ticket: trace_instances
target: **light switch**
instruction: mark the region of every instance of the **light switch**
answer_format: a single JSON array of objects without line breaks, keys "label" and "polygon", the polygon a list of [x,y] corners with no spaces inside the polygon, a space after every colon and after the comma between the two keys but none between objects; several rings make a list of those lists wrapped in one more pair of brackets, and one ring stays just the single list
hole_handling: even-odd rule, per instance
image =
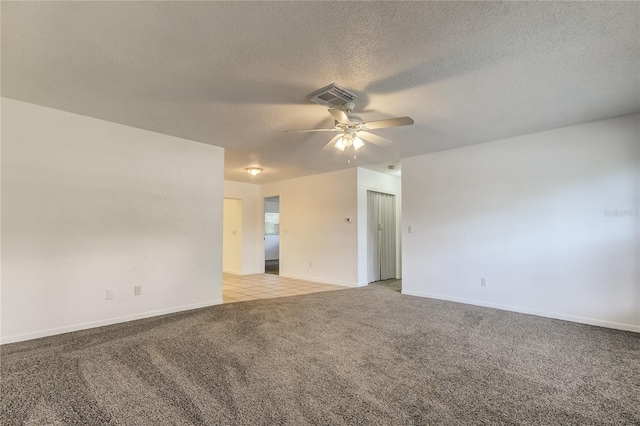
[{"label": "light switch", "polygon": [[408,227],[408,233],[413,233],[413,227],[414,226],[410,225]]}]

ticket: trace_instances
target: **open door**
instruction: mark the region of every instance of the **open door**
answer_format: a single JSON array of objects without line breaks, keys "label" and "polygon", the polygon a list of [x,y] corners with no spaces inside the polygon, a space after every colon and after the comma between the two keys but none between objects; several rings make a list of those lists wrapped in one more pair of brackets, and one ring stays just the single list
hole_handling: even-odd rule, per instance
[{"label": "open door", "polygon": [[280,247],[280,219],[279,196],[269,197],[264,199],[264,227],[265,273],[279,275]]}]

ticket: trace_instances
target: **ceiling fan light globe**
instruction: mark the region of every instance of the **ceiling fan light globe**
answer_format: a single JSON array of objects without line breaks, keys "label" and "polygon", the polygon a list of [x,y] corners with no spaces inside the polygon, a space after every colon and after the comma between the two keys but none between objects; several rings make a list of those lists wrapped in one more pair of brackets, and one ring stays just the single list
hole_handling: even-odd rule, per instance
[{"label": "ceiling fan light globe", "polygon": [[364,146],[364,142],[359,137],[355,137],[353,140],[353,144],[354,150],[358,150],[360,148]]},{"label": "ceiling fan light globe", "polygon": [[345,149],[345,145],[343,141],[343,138],[342,138],[338,140],[335,145],[335,148],[339,149],[340,151],[344,151]]}]

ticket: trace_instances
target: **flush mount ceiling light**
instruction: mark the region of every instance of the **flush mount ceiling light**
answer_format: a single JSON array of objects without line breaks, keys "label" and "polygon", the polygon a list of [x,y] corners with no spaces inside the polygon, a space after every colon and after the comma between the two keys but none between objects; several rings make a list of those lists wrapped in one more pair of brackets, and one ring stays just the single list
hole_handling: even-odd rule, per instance
[{"label": "flush mount ceiling light", "polygon": [[258,167],[248,167],[245,169],[250,175],[255,176],[256,176],[259,174],[263,171],[263,169]]}]

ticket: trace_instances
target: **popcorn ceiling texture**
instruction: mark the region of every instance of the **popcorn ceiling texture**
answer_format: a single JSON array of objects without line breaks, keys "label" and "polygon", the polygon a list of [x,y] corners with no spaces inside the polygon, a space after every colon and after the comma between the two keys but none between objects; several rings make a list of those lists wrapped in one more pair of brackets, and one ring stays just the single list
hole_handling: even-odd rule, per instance
[{"label": "popcorn ceiling texture", "polygon": [[4,425],[89,424],[158,425],[162,424],[289,425],[518,424],[541,425],[631,425],[640,423],[640,363],[640,334],[443,301],[399,295],[399,282],[393,281],[366,287],[301,296],[227,304],[188,312],[2,346],[0,423]]},{"label": "popcorn ceiling texture", "polygon": [[[368,147],[358,152],[358,159],[351,166],[394,161],[405,157],[640,112],[639,6],[636,2],[2,2],[2,92],[4,96],[227,148],[225,178],[262,183],[348,167],[345,154],[319,151],[330,138],[325,134],[286,134],[282,131],[332,126],[327,110],[304,99],[307,94],[334,81],[360,95],[355,112],[366,121],[409,115],[417,121],[414,126],[381,130],[377,133],[397,143],[388,148]],[[253,179],[243,169],[252,163],[260,164],[267,171]]]}]

